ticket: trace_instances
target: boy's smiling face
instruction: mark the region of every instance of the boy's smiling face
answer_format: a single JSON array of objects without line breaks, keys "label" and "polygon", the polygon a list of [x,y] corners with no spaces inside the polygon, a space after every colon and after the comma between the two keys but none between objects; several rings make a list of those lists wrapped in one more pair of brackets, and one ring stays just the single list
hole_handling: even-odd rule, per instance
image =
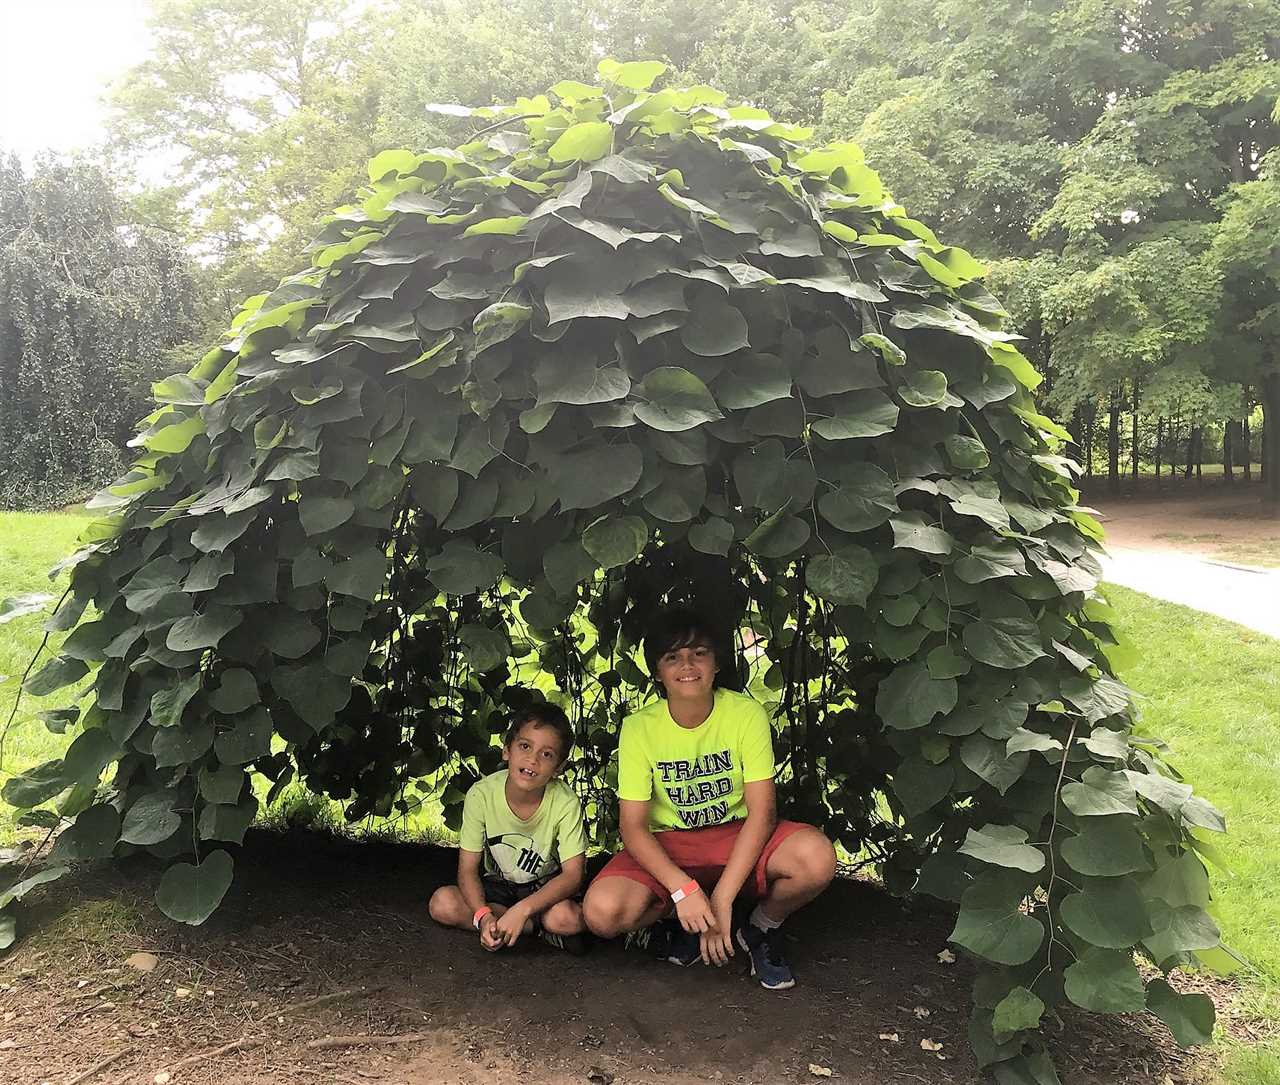
[{"label": "boy's smiling face", "polygon": [[554,776],[563,759],[562,741],[555,728],[541,724],[534,718],[523,723],[510,743],[503,748],[503,760],[508,764],[510,781],[522,792],[540,792]]},{"label": "boy's smiling face", "polygon": [[669,700],[696,699],[701,700],[713,696],[714,681],[717,669],[714,650],[708,643],[696,642],[694,644],[669,650],[657,659],[657,677]]}]

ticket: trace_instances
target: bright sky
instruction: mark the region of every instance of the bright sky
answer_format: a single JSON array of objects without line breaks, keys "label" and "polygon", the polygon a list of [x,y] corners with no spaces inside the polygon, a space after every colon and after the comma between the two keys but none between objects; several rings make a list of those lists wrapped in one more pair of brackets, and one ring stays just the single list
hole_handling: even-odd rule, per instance
[{"label": "bright sky", "polygon": [[99,99],[110,83],[146,56],[147,44],[146,18],[150,7],[148,0],[0,0],[0,151],[16,151],[27,165],[40,150],[49,149],[62,153],[88,148],[104,139],[104,109]]}]

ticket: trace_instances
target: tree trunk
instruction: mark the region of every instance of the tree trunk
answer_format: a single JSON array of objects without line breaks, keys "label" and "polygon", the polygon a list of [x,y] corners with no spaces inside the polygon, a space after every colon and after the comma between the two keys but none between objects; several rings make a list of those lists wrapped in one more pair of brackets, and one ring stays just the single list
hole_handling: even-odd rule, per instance
[{"label": "tree trunk", "polygon": [[1120,416],[1120,397],[1117,391],[1113,390],[1110,398],[1108,424],[1108,489],[1113,494],[1119,492]]},{"label": "tree trunk", "polygon": [[1162,414],[1157,420],[1157,428],[1154,449],[1154,460],[1156,485],[1159,489],[1161,482],[1161,458],[1162,450],[1161,446],[1163,440],[1165,419]]},{"label": "tree trunk", "polygon": [[1241,423],[1241,443],[1243,457],[1241,463],[1244,481],[1250,481],[1252,476],[1251,461],[1251,438],[1249,418],[1249,398],[1246,391],[1245,403],[1246,413]]},{"label": "tree trunk", "polygon": [[1086,475],[1092,479],[1094,472],[1094,427],[1096,419],[1096,404],[1091,403],[1089,407],[1083,410],[1085,443]]},{"label": "tree trunk", "polygon": [[1280,506],[1280,371],[1271,371],[1263,381],[1263,437],[1264,453],[1262,459],[1262,471],[1266,486],[1266,495],[1269,501]]},{"label": "tree trunk", "polygon": [[1135,376],[1133,380],[1131,435],[1131,477],[1136,481],[1139,475],[1139,420],[1140,386],[1139,379]]},{"label": "tree trunk", "polygon": [[1203,427],[1197,427],[1195,437],[1195,468],[1196,478],[1198,483],[1202,482],[1203,450]]},{"label": "tree trunk", "polygon": [[1224,423],[1223,442],[1223,468],[1224,482],[1229,483],[1234,482],[1233,464],[1234,442],[1234,431],[1238,424],[1234,419],[1229,419]]},{"label": "tree trunk", "polygon": [[1200,426],[1194,424],[1188,433],[1186,460],[1184,471],[1184,481],[1190,481],[1197,456],[1197,447],[1199,442]]}]

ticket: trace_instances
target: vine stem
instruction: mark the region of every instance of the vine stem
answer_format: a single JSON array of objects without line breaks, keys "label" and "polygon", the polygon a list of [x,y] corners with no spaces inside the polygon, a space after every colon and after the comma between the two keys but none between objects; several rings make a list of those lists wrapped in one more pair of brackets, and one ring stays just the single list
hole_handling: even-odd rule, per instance
[{"label": "vine stem", "polygon": [[1048,928],[1049,940],[1046,956],[1046,964],[1037,975],[1037,979],[1052,967],[1052,951],[1054,944],[1058,942],[1054,934],[1054,923],[1051,900],[1053,887],[1057,879],[1056,862],[1054,851],[1054,840],[1059,820],[1059,804],[1069,755],[1079,721],[1073,718],[1066,742],[1058,776],[1054,791],[1051,824],[1047,842],[1050,876],[1046,889],[1045,907],[1049,922]]},{"label": "vine stem", "polygon": [[[38,648],[29,661],[18,684],[18,688],[11,711],[0,733],[0,769],[4,764],[4,752],[8,735],[16,718],[17,713],[21,703],[25,684],[39,658],[47,646],[52,632],[46,628],[45,634]],[[52,610],[55,615],[72,590],[69,585]]]}]

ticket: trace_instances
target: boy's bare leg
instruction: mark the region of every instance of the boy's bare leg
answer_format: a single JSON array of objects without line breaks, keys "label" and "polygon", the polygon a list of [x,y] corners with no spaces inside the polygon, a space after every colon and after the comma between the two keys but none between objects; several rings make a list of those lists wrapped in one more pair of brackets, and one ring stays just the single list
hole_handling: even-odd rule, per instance
[{"label": "boy's bare leg", "polygon": [[[473,915],[456,884],[438,888],[429,900],[429,911],[431,918],[442,925],[467,930],[474,930]],[[508,909],[504,906],[493,903],[490,907],[495,917],[501,917]],[[526,933],[533,929],[530,921],[525,927]]]},{"label": "boy's bare leg", "polygon": [[817,828],[808,827],[793,833],[782,842],[769,858],[766,865],[767,893],[759,905],[768,917],[779,923],[792,913],[818,896],[834,877],[836,865],[835,851],[831,842]]},{"label": "boy's bare leg", "polygon": [[589,888],[583,902],[582,910],[586,924],[593,933],[602,938],[613,938],[623,933],[639,929],[657,921],[666,909],[667,902],[658,898],[644,885],[624,876],[611,876],[596,879]]},{"label": "boy's bare leg", "polygon": [[582,907],[574,901],[566,900],[555,903],[539,916],[543,929],[551,934],[562,935],[581,934],[585,929]]}]

